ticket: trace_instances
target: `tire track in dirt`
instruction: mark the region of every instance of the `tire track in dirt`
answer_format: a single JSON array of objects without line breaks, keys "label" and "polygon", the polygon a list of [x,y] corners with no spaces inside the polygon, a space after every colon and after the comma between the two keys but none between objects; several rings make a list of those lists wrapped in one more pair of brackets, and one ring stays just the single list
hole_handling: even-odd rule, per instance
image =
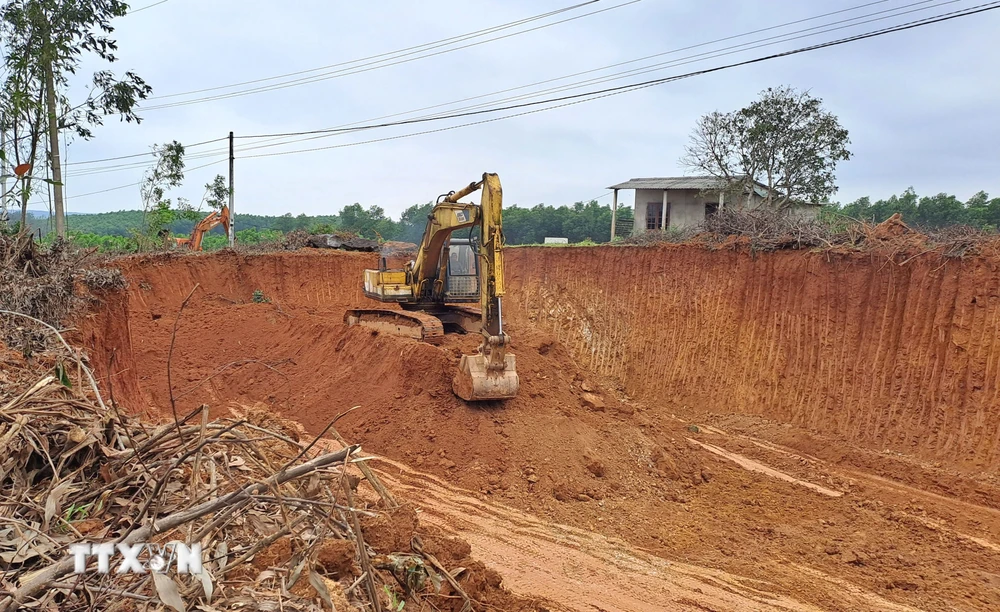
[{"label": "tire track in dirt", "polygon": [[[560,604],[565,611],[650,612],[665,610],[812,611],[823,609],[780,594],[773,583],[738,576],[718,570],[663,559],[633,548],[621,540],[542,520],[522,512],[493,503],[482,502],[471,492],[453,487],[433,476],[380,457],[378,474],[393,491],[400,491],[419,508],[421,521],[466,540],[473,548],[474,556],[503,574],[506,586],[518,595],[542,597]],[[793,569],[809,578],[844,608],[907,612],[917,609],[893,603],[850,583],[803,565]]]}]

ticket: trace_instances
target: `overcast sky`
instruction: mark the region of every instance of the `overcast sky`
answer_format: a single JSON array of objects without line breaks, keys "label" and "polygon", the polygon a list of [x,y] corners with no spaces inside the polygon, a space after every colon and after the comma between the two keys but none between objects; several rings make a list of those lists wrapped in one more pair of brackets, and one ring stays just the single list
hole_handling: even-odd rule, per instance
[{"label": "overcast sky", "polygon": [[[447,127],[510,113],[379,129],[239,152],[236,160],[237,212],[264,214],[332,214],[347,204],[379,205],[392,215],[477,179],[485,170],[501,174],[506,205],[565,204],[598,197],[611,202],[606,186],[635,177],[684,175],[678,162],[690,131],[702,113],[739,109],[768,86],[788,85],[812,91],[850,132],[854,158],[838,168],[839,201],[884,197],[913,186],[921,195],[947,191],[965,199],[982,189],[1000,196],[1000,9],[887,36],[709,74],[581,104],[483,124],[393,140],[287,155],[253,158],[248,155],[348,144]],[[95,212],[138,208],[139,168],[80,175],[85,170],[141,161],[133,159],[75,166],[73,162],[142,153],[152,145],[176,139],[187,145],[226,136],[294,132],[329,128],[400,113],[398,120],[568,84],[658,62],[689,62],[550,95],[568,94],[678,74],[783,51],[980,4],[976,1],[854,0],[640,0],[604,0],[558,15],[426,52],[435,53],[571,18],[577,19],[471,47],[308,84],[232,98],[140,112],[145,120],[138,126],[109,118],[92,141],[69,144],[68,211]],[[169,0],[115,21],[120,57],[114,71],[134,70],[162,96],[234,84],[346,62],[465,34],[570,6],[573,0],[429,1],[384,0],[379,2],[223,0]],[[684,58],[766,38],[883,11],[909,11],[926,10],[691,63]],[[200,201],[206,181],[226,171],[224,142],[189,148],[189,169],[218,160],[222,163],[189,171],[185,185],[170,194]],[[576,77],[416,113],[409,112],[705,43],[711,44]],[[285,82],[281,79],[228,89],[147,101],[146,107]],[[721,42],[711,41],[862,5],[866,7]],[[240,139],[237,148],[274,143]],[[125,185],[131,186],[87,197],[82,194]],[[334,68],[290,78],[329,74]],[[156,0],[134,0],[136,9]]]}]

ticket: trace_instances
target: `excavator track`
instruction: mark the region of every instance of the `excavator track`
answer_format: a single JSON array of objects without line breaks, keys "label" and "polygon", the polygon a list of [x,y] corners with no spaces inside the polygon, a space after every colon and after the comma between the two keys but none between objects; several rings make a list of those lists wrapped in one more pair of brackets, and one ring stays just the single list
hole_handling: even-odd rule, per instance
[{"label": "excavator track", "polygon": [[348,326],[360,326],[375,330],[381,333],[413,338],[433,344],[439,343],[444,338],[444,327],[441,320],[434,316],[423,312],[388,309],[350,309],[345,312],[344,321]]}]

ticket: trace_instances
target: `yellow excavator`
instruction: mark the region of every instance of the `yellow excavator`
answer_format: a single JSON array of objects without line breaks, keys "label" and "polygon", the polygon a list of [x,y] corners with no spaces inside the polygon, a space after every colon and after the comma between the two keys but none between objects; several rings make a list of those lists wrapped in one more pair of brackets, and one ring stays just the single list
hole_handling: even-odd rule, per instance
[{"label": "yellow excavator", "polygon": [[[447,332],[479,332],[484,336],[476,354],[462,356],[453,384],[454,393],[467,401],[501,400],[516,397],[519,387],[515,356],[507,352],[511,338],[503,331],[502,298],[505,292],[504,281],[501,183],[497,174],[485,173],[481,181],[472,183],[460,190],[440,196],[431,213],[416,257],[400,269],[387,269],[385,258],[380,258],[379,269],[364,271],[364,294],[383,303],[398,303],[401,309],[378,308],[349,310],[344,314],[347,325],[358,325],[397,335],[407,336],[435,343]],[[481,204],[463,203],[458,200],[478,190],[482,191]],[[461,305],[479,302],[479,310]]]}]

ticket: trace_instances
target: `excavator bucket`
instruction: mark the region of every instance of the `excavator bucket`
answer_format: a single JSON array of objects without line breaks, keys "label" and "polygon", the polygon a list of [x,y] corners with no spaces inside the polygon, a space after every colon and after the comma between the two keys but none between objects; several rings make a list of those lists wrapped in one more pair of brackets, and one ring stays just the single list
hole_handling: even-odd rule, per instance
[{"label": "excavator bucket", "polygon": [[458,371],[453,380],[453,390],[456,395],[467,401],[481,401],[511,399],[517,395],[519,388],[519,378],[517,373],[515,356],[510,354],[504,356],[503,370],[490,370],[488,366],[488,358],[482,354],[462,355]]}]

